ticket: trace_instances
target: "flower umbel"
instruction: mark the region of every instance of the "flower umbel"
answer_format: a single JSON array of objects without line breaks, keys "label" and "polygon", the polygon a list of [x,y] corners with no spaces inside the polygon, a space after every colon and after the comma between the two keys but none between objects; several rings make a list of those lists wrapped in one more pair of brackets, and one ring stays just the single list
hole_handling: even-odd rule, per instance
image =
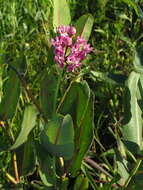
[{"label": "flower umbel", "polygon": [[77,38],[75,42],[74,43],[72,37],[76,34],[76,30],[74,27],[70,26],[63,26],[63,25],[58,27],[57,32],[60,35],[56,37],[57,38],[51,40],[51,42],[54,48],[54,55],[55,53],[54,59],[57,64],[62,68],[65,66],[67,67],[67,71],[69,72],[73,71],[83,63],[81,62],[85,59],[86,55],[92,51],[92,47],[89,46],[91,45],[86,43],[88,42],[83,38],[79,36]]}]

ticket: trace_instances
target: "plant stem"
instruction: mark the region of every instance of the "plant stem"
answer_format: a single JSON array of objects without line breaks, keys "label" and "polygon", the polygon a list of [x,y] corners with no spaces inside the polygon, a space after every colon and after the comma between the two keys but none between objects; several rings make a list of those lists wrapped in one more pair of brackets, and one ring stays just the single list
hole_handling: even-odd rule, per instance
[{"label": "plant stem", "polygon": [[[13,157],[13,161],[12,159],[13,163],[13,167],[16,180],[9,174],[7,172],[6,175],[9,179],[10,180],[15,184],[19,183],[19,177],[17,163],[16,154],[14,151]],[[9,134],[8,132],[5,128],[5,126],[4,122],[1,121],[1,124],[0,124],[2,127],[6,135],[8,135],[9,138],[11,142],[11,144],[13,144],[15,140],[14,136],[10,127],[9,128]]]},{"label": "plant stem", "polygon": [[59,110],[64,101],[66,96],[67,96],[67,94],[71,87],[73,83],[79,79],[81,78],[79,77],[75,77],[70,83],[63,96],[60,102],[59,103],[58,107],[57,108],[56,112],[59,112]]},{"label": "plant stem", "polygon": [[103,173],[111,179],[113,178],[111,175],[98,164],[94,161],[88,157],[84,157],[84,161],[88,163],[93,166],[93,167],[97,169]]},{"label": "plant stem", "polygon": [[12,143],[16,142],[15,141],[15,138],[13,132],[11,128],[11,127],[10,125],[8,129],[9,135],[11,138]]},{"label": "plant stem", "polygon": [[[15,175],[15,179],[13,178],[15,180],[16,179],[16,182],[19,183],[20,180],[19,180],[18,167],[17,167],[17,159],[16,159],[16,153],[15,152],[13,153],[13,159],[12,160],[13,162],[14,175]],[[9,134],[11,141],[11,142],[13,144],[15,140],[13,133],[9,125],[9,133],[8,134]],[[7,132],[7,130],[5,130]],[[5,129],[5,128],[4,129]],[[9,133],[10,133],[10,134]],[[9,176],[9,175],[8,176]]]},{"label": "plant stem", "polygon": [[64,73],[61,72],[58,77],[57,85],[55,90],[54,99],[53,112],[53,116],[55,114],[56,110],[57,100],[60,87],[61,80],[63,75],[62,74]]},{"label": "plant stem", "polygon": [[18,183],[10,174],[6,172],[6,176],[12,183],[16,185]]},{"label": "plant stem", "polygon": [[126,188],[129,184],[132,178],[136,173],[141,164],[142,160],[140,159],[138,159],[135,166],[132,170],[130,175],[126,181],[124,187]]},{"label": "plant stem", "polygon": [[19,183],[20,179],[19,181],[19,175],[18,171],[17,162],[16,153],[14,151],[13,158],[13,164],[14,172],[17,183]]},{"label": "plant stem", "polygon": [[67,94],[67,93],[71,87],[71,86],[73,82],[73,80],[69,85],[64,94],[57,108],[56,112],[59,112],[59,110],[61,106],[64,101]]}]

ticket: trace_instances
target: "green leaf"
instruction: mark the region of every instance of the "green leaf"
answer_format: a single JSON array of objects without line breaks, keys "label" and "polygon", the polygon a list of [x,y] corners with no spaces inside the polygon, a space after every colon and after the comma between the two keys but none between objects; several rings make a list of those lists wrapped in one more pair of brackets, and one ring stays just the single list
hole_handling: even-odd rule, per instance
[{"label": "green leaf", "polygon": [[142,20],[143,18],[143,11],[141,7],[141,6],[138,5],[138,7],[140,15],[139,15]]},{"label": "green leaf", "polygon": [[106,73],[94,71],[91,71],[91,79],[92,77],[93,81],[97,81],[97,79],[103,80],[104,81],[108,83],[111,83],[113,85],[124,85],[127,78],[125,75],[119,74],[115,74],[107,72]]},{"label": "green leaf", "polygon": [[75,144],[76,146],[72,162],[72,165],[70,169],[70,172],[72,176],[76,176],[76,175],[79,169],[80,171],[82,161],[91,144],[93,139],[94,121],[94,97],[92,93],[90,99],[90,100],[84,116],[84,118],[83,118],[78,131],[76,132],[77,134],[75,140],[76,144]]},{"label": "green leaf", "polygon": [[61,190],[67,190],[69,183],[69,179],[70,178],[66,177],[62,180],[62,183],[60,187]]},{"label": "green leaf", "polygon": [[82,117],[83,118],[87,108],[90,97],[90,89],[86,81],[81,81],[83,82],[75,82],[71,83],[71,84],[65,93],[65,94],[60,104],[58,111],[62,114],[64,115],[69,113],[72,117],[74,124],[74,125],[78,127],[82,121]]},{"label": "green leaf", "polygon": [[143,74],[143,47],[142,46],[138,48],[137,49],[135,53],[135,57],[133,63],[135,70],[140,73]]},{"label": "green leaf", "polygon": [[87,177],[82,176],[84,175],[79,175],[76,179],[73,190],[87,190],[89,185],[88,182],[88,181]]},{"label": "green leaf", "polygon": [[140,75],[140,78],[138,84],[138,91],[137,95],[138,99],[138,103],[140,107],[140,108],[142,111],[143,113],[143,75]]},{"label": "green leaf", "polygon": [[4,65],[3,64],[4,60],[4,56],[1,55],[5,52],[3,52],[3,48],[0,47],[0,102],[1,102],[3,91],[2,89],[4,81],[2,74],[3,76]]},{"label": "green leaf", "polygon": [[128,188],[135,190],[141,190],[143,186],[143,182],[142,177],[143,179],[143,172],[142,174],[143,168],[143,162],[142,162],[139,167],[136,173],[132,178],[129,185],[128,184]]},{"label": "green leaf", "polygon": [[16,109],[18,102],[20,94],[20,82],[14,71],[10,70],[9,72],[7,81],[5,82],[3,95],[2,100],[0,104],[0,118],[1,120],[5,120],[12,119],[15,114]]},{"label": "green leaf", "polygon": [[56,185],[56,177],[55,166],[55,162],[54,158],[52,158],[44,148],[37,142],[35,142],[37,157],[38,162],[39,166],[39,171],[40,177],[43,183],[48,187],[55,187]]},{"label": "green leaf", "polygon": [[87,166],[82,165],[82,168],[81,168],[84,174],[88,179],[89,182],[93,189],[94,190],[99,190],[98,186],[97,185],[95,180],[86,167]]},{"label": "green leaf", "polygon": [[121,177],[120,182],[119,180],[120,185],[124,185],[130,174],[129,175],[128,166],[128,162],[122,155],[121,157],[121,153],[117,151],[116,152],[116,158],[117,168],[117,172]]},{"label": "green leaf", "polygon": [[12,149],[14,149],[18,147],[23,144],[23,143],[27,141],[28,136],[32,129],[35,127],[36,123],[37,113],[38,113],[36,107],[33,105],[30,105],[26,106],[24,113],[23,119],[22,123],[21,130],[17,138],[15,143],[14,144],[11,148]]},{"label": "green leaf", "polygon": [[126,20],[128,20],[129,22],[133,21],[129,18],[131,17],[126,16],[128,15],[124,13],[117,13],[116,15],[120,18]]},{"label": "green leaf", "polygon": [[75,117],[73,116],[77,115],[75,113],[75,109],[74,107],[77,95],[78,87],[78,83],[74,82],[72,82],[69,86],[64,95],[58,107],[58,112],[64,115],[68,113],[72,116],[73,122],[75,122]]},{"label": "green leaf", "polygon": [[124,108],[125,106],[124,122],[124,126],[122,127],[122,131],[125,142],[127,146],[130,151],[137,154],[142,148],[142,112],[140,107],[138,103],[138,85],[140,77],[140,74],[135,72],[132,72],[129,77],[127,82],[127,86],[125,96],[125,103]]},{"label": "green leaf", "polygon": [[34,149],[35,149],[33,141],[34,137],[33,135],[29,135],[27,142],[24,145],[23,157],[22,166],[22,174],[23,176],[30,175],[34,172],[35,167],[36,163],[36,158],[34,153]]},{"label": "green leaf", "polygon": [[78,87],[77,96],[75,101],[76,107],[74,104],[74,106],[76,109],[76,120],[77,126],[80,126],[83,118],[86,112],[88,104],[90,97],[90,89],[87,83],[88,82],[82,81],[84,82],[78,83]]},{"label": "green leaf", "polygon": [[[18,54],[14,61],[8,65],[9,67],[6,75],[7,79],[2,85],[3,85],[3,95],[2,100],[0,104],[0,120],[6,120],[11,119],[14,117],[18,103],[20,95],[21,90],[21,86],[19,78],[16,72],[15,71],[19,72],[21,74],[22,72],[23,76],[26,72],[27,65],[26,64],[26,58],[24,57],[23,52],[19,54]],[[1,64],[5,61],[6,62],[8,62],[7,58],[5,57],[6,58],[2,57],[4,58],[0,61],[1,66],[0,64],[1,69],[5,66]],[[1,76],[2,74],[2,69],[0,72],[1,72],[0,74]],[[2,79],[0,75],[0,81]],[[0,92],[1,94],[1,90],[0,88]],[[3,62],[1,62],[2,60]],[[0,87],[1,89],[1,85]]]},{"label": "green leaf", "polygon": [[72,116],[75,128],[75,145],[76,149],[74,155],[74,159],[71,170],[72,175],[76,175],[77,171],[80,169],[82,160],[90,145],[92,140],[93,134],[93,107],[93,98],[91,94],[91,100],[90,97],[90,90],[88,85],[85,81],[79,82],[75,82],[71,83],[70,87],[67,90],[60,104],[58,111],[64,115],[68,113]]},{"label": "green leaf", "polygon": [[69,159],[72,157],[74,149],[74,132],[72,119],[70,115],[66,115],[65,117],[58,115],[57,115],[46,125],[45,130],[43,130],[40,137],[41,141],[41,143],[43,146],[51,155],[59,157],[64,157],[65,159]]},{"label": "green leaf", "polygon": [[68,4],[66,0],[53,0],[53,24],[54,28],[59,26],[62,25],[69,25],[71,21],[70,11],[69,8]]},{"label": "green leaf", "polygon": [[91,14],[87,14],[82,16],[77,20],[77,21],[75,25],[75,26],[77,30],[76,36],[80,36],[87,40],[89,39],[92,29],[94,21],[94,19],[92,15]]},{"label": "green leaf", "polygon": [[46,117],[51,118],[53,114],[54,110],[55,112],[54,108],[55,102],[54,103],[55,99],[54,94],[55,94],[55,90],[57,86],[57,79],[55,75],[52,71],[52,70],[50,71],[46,71],[43,73],[43,77],[41,81],[41,85],[40,100],[42,109]]},{"label": "green leaf", "polygon": [[133,8],[138,16],[139,16],[139,11],[137,3],[136,4],[134,0],[119,0],[122,1]]}]

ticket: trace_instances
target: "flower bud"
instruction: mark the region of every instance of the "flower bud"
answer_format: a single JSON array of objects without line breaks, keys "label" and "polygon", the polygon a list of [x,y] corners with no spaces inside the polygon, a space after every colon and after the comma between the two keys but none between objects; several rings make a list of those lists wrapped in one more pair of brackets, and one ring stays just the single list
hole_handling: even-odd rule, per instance
[{"label": "flower bud", "polygon": [[68,34],[70,36],[72,36],[76,34],[76,28],[74,27],[69,27]]}]

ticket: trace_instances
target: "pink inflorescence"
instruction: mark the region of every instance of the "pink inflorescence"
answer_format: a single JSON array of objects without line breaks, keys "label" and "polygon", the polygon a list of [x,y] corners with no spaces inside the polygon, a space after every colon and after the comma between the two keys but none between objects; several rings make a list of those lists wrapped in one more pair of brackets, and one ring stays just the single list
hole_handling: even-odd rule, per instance
[{"label": "pink inflorescence", "polygon": [[74,43],[72,37],[76,34],[76,30],[74,27],[70,26],[63,26],[63,25],[58,27],[57,31],[59,35],[54,39],[51,40],[51,42],[54,48],[54,55],[55,53],[54,59],[57,64],[62,68],[65,66],[67,67],[67,71],[69,72],[73,71],[83,63],[81,62],[85,59],[86,55],[92,51],[92,47],[89,46],[91,45],[86,43],[88,42],[83,38],[79,36],[77,38],[75,42]]}]

